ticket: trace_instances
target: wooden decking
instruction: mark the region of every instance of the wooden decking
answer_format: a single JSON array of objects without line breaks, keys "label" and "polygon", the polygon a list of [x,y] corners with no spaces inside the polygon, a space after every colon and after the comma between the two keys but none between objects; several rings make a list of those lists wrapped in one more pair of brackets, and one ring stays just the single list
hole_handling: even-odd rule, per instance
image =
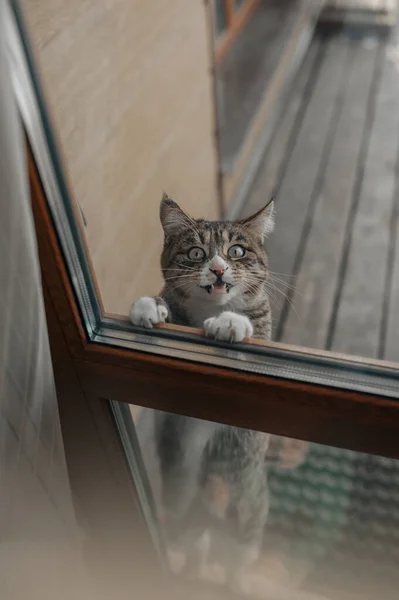
[{"label": "wooden decking", "polygon": [[[264,205],[273,194],[276,199],[276,230],[266,244],[277,289],[274,300],[274,338],[289,343],[370,357],[399,361],[399,55],[396,32],[389,34],[379,26],[366,31],[357,25],[333,32],[320,28],[310,48],[243,210],[245,216]],[[271,497],[274,504],[265,539],[276,531],[288,547],[301,549],[298,555],[308,558],[308,572],[302,584],[302,588],[320,592],[333,600],[395,600],[397,596],[398,523],[397,510],[399,462],[313,445],[305,465],[286,475],[278,471],[270,474]],[[323,551],[317,548],[321,540],[326,544]],[[271,547],[279,547],[272,537]],[[326,488],[322,490],[321,481],[326,481]]]},{"label": "wooden decking", "polygon": [[396,33],[388,37],[382,29],[362,30],[348,28],[332,33],[320,28],[311,46],[243,210],[243,215],[249,214],[264,204],[272,195],[276,196],[276,229],[267,244],[271,269],[275,274],[276,292],[274,302],[274,338],[289,343],[390,360],[399,360],[399,240],[398,232],[399,52],[396,48]]}]

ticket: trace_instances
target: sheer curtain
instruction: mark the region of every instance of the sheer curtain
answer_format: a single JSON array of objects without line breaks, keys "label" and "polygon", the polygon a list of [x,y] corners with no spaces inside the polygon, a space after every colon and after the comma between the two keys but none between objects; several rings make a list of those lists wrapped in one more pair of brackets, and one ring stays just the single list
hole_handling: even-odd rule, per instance
[{"label": "sheer curtain", "polygon": [[91,597],[81,556],[82,536],[76,524],[67,473],[56,398],[41,287],[40,272],[29,195],[24,137],[11,86],[4,27],[5,0],[0,0],[0,593],[2,600],[27,598],[33,600]]}]

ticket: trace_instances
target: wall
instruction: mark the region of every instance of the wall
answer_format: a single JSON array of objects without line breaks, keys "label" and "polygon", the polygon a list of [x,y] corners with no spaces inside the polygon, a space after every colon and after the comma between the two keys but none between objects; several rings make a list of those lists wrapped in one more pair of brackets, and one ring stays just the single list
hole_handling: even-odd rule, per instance
[{"label": "wall", "polygon": [[159,258],[162,242],[162,233],[158,216],[160,198],[164,189],[195,216],[218,217],[217,164],[213,137],[214,123],[206,8],[204,0],[88,0],[84,2],[80,0],[24,0],[23,5],[49,102],[60,138],[74,194],[81,205],[87,220],[87,238],[105,308],[109,312],[126,314],[133,299],[139,295],[158,292],[161,285]]}]

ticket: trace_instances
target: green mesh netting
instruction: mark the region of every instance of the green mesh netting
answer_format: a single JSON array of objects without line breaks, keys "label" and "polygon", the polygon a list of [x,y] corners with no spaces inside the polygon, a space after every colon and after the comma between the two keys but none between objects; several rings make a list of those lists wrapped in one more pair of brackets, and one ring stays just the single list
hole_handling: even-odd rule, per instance
[{"label": "green mesh netting", "polygon": [[345,450],[325,447],[313,444],[304,465],[290,471],[277,468],[270,469],[270,483],[271,505],[268,530],[273,537],[273,542],[285,546],[293,557],[314,560],[328,556],[329,560],[343,560],[347,557],[372,559],[373,563],[378,564],[391,562],[399,567],[399,460],[367,455]]}]

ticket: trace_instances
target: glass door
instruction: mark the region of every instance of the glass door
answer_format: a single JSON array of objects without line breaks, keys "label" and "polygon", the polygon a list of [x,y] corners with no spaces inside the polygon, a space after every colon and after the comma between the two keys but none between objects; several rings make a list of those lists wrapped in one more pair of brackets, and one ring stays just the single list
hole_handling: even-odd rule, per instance
[{"label": "glass door", "polygon": [[[253,597],[354,599],[393,598],[396,582],[397,526],[395,512],[399,447],[396,281],[398,82],[395,29],[362,12],[348,21],[305,2],[293,2],[284,37],[271,46],[276,54],[282,39],[290,51],[278,65],[278,74],[253,105],[251,128],[244,131],[244,141],[229,172],[222,164],[216,91],[217,46],[211,44],[211,4],[174,2],[91,2],[54,8],[50,0],[39,5],[8,3],[8,44],[15,96],[29,142],[31,187],[47,307],[64,342],[63,358],[55,363],[61,374],[66,357],[88,406],[105,455],[126,494],[114,514],[110,500],[105,529],[116,543],[123,530],[122,507],[134,503],[139,534],[130,547],[147,588],[173,590],[171,594],[239,592]],[[250,87],[252,70],[238,84]],[[255,8],[251,27],[261,27]],[[258,10],[273,10],[273,3],[264,2]],[[83,482],[76,476],[77,493]]]}]

